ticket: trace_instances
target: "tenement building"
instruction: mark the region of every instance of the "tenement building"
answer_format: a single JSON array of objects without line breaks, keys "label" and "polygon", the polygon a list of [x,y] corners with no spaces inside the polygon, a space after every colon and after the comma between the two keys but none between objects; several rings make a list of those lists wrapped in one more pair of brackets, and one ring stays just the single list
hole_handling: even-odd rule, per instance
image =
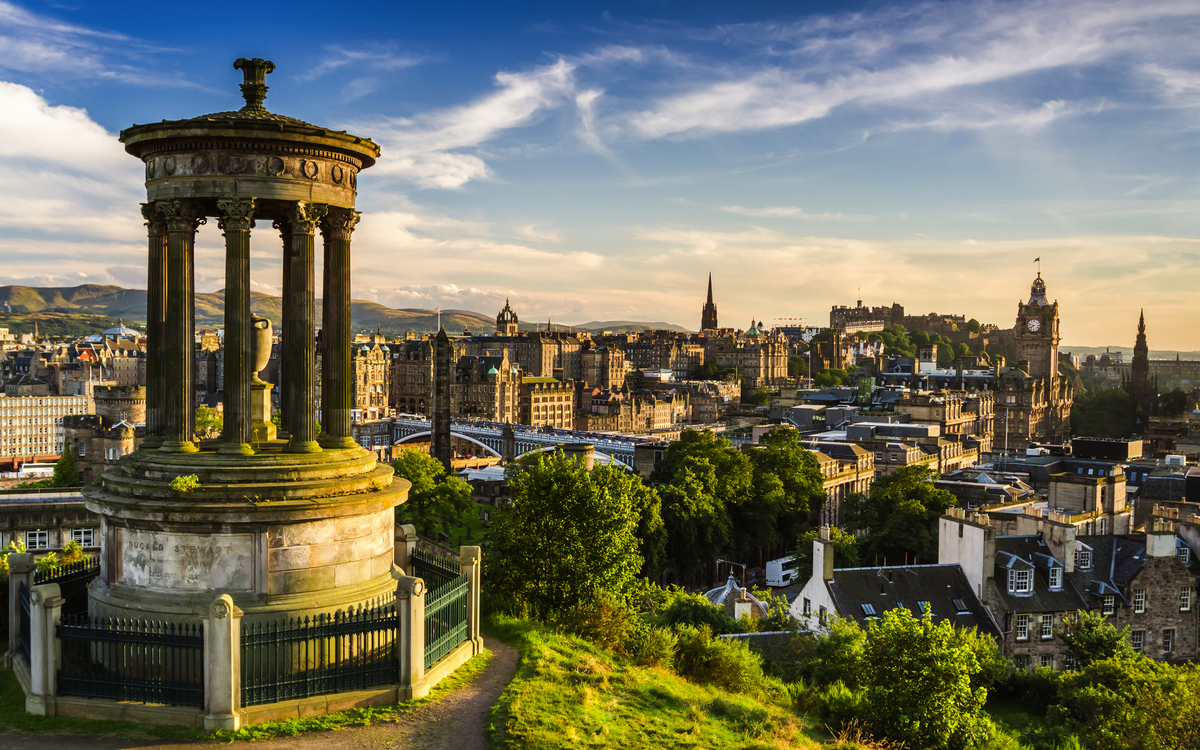
[{"label": "tenement building", "polygon": [[29,393],[18,395],[18,386],[12,385],[8,386],[4,395],[0,395],[0,458],[23,458],[56,457],[62,454],[64,437],[63,418],[89,414],[88,398],[82,395],[62,396],[49,396],[47,385],[43,383],[37,394]]},{"label": "tenement building", "polygon": [[146,415],[146,388],[138,386],[98,386],[93,391],[94,414],[64,416],[63,421],[64,442],[63,451],[73,455],[80,472],[82,484],[88,484],[103,472],[116,467],[121,457],[133,453],[139,445],[144,434]]}]

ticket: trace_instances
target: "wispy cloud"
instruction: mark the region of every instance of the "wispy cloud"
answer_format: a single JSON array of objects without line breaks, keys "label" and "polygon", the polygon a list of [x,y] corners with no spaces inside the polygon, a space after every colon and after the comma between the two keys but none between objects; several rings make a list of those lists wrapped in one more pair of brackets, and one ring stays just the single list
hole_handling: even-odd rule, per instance
[{"label": "wispy cloud", "polygon": [[813,213],[798,207],[776,207],[750,208],[732,205],[721,207],[725,212],[752,217],[767,218],[782,218],[797,219],[809,221],[840,221],[857,222],[874,221],[880,217],[877,216],[827,212]]},{"label": "wispy cloud", "polygon": [[349,49],[338,46],[329,46],[325,48],[326,54],[320,62],[295,78],[301,82],[309,82],[322,77],[331,72],[350,67],[357,69],[371,69],[377,71],[392,71],[415,66],[427,61],[426,57],[418,55],[401,53],[395,50],[394,45],[367,45]]},{"label": "wispy cloud", "polygon": [[355,125],[363,130],[371,129],[385,150],[377,171],[413,180],[422,187],[450,189],[458,188],[470,181],[489,178],[493,175],[485,161],[470,150],[494,138],[501,132],[530,124],[546,111],[569,101],[574,85],[574,65],[560,58],[556,63],[517,73],[498,73],[495,77],[497,91],[468,104],[409,118],[399,118]]},{"label": "wispy cloud", "polygon": [[193,86],[181,76],[161,69],[161,65],[149,61],[152,54],[164,49],[122,34],[65,23],[50,17],[30,12],[5,0],[0,1],[0,69],[29,76],[52,78],[56,81],[91,78],[112,80],[134,85],[156,85]]}]

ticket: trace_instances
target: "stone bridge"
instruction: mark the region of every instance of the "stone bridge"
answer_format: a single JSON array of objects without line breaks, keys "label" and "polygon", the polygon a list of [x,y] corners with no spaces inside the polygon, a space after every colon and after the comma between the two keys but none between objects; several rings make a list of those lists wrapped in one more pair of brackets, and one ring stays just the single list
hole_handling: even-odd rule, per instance
[{"label": "stone bridge", "polygon": [[[632,471],[634,461],[634,451],[637,444],[647,442],[646,438],[562,430],[546,432],[532,428],[514,425],[514,457],[527,453],[551,450],[564,443],[583,443],[595,445],[596,458],[602,462],[611,460]],[[501,456],[503,451],[503,426],[499,423],[468,420],[452,420],[451,435],[477,445],[490,455]],[[393,420],[393,445],[428,440],[432,434],[429,420],[397,418]]]}]

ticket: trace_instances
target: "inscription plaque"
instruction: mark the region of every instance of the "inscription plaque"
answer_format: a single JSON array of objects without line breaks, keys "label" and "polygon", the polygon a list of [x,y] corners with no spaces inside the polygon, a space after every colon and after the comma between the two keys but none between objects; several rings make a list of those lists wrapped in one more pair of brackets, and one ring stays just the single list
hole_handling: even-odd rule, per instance
[{"label": "inscription plaque", "polygon": [[173,591],[202,591],[216,589],[249,590],[253,589],[253,534],[188,534],[119,529],[116,536],[119,547],[120,570],[116,582],[126,585]]}]

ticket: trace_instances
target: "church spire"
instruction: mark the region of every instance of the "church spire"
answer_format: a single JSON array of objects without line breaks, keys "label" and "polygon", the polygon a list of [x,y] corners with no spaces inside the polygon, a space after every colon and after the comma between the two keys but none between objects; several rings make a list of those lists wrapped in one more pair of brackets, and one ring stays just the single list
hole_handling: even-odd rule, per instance
[{"label": "church spire", "polygon": [[712,275],[711,271],[708,278],[707,305],[713,305]]},{"label": "church spire", "polygon": [[718,328],[717,315],[717,310],[713,298],[711,271],[709,275],[707,301],[702,310],[702,317],[701,330],[714,330]]}]

